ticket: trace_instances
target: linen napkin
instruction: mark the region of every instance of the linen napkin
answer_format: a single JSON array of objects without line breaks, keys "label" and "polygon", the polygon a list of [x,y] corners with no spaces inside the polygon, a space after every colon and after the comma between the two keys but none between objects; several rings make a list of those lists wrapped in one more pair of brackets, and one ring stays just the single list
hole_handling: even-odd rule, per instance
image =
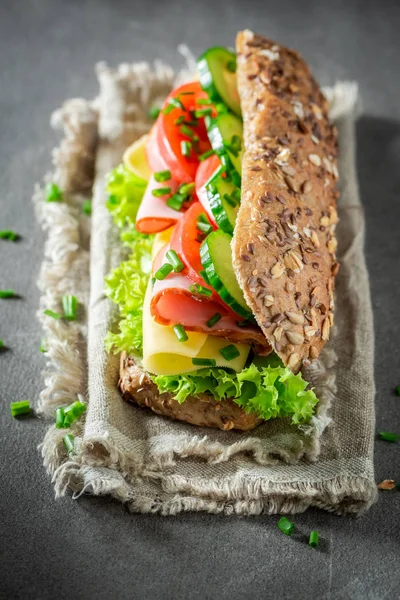
[{"label": "linen napkin", "polygon": [[[339,129],[341,197],[338,208],[340,220],[338,231],[340,270],[337,278],[335,327],[332,336],[318,360],[304,372],[304,377],[311,382],[320,401],[315,415],[309,425],[295,428],[287,419],[274,419],[247,433],[216,431],[170,420],[124,402],[118,392],[119,358],[106,352],[103,339],[118,320],[117,310],[104,295],[104,277],[124,258],[124,250],[106,207],[105,174],[120,162],[124,148],[150,129],[149,106],[160,103],[175,84],[188,76],[187,72],[176,74],[164,64],[123,64],[113,71],[103,63],[96,67],[101,91],[93,103],[79,98],[68,102],[52,116],[52,126],[63,129],[66,136],[54,153],[55,170],[46,179],[57,182],[63,191],[63,203],[45,203],[43,188],[37,187],[34,198],[39,218],[49,234],[39,284],[44,293],[39,314],[46,333],[48,363],[39,408],[45,414],[53,417],[55,408],[79,398],[88,401],[86,417],[71,426],[75,439],[75,454],[68,456],[61,440],[66,431],[50,427],[41,448],[45,466],[52,475],[57,497],[71,490],[75,497],[84,492],[99,495],[109,494],[127,503],[132,511],[172,514],[185,510],[246,514],[302,512],[311,505],[340,513],[358,513],[368,508],[376,498],[373,465],[374,418],[373,325],[368,276],[363,252],[364,218],[359,199],[355,167],[355,142],[354,125],[357,113],[357,84],[340,82],[325,91],[330,103],[331,116]],[[65,323],[43,316],[43,308],[59,310],[61,295],[67,293],[76,294],[82,306],[78,321]],[[93,191],[93,207],[89,248],[89,218],[81,213],[82,201]]]}]

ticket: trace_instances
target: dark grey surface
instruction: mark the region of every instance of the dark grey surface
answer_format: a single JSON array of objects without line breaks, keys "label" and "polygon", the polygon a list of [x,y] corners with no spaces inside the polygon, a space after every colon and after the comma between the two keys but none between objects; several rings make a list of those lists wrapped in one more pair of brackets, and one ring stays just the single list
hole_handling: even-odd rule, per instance
[{"label": "dark grey surface", "polygon": [[[116,66],[117,62],[161,57],[177,65],[176,45],[184,40],[196,54],[211,44],[233,44],[235,31],[247,26],[300,50],[310,62],[324,85],[342,77],[359,80],[365,113],[358,126],[358,161],[360,186],[367,217],[367,258],[370,271],[376,329],[377,430],[400,431],[400,398],[394,397],[393,388],[400,383],[399,268],[400,250],[400,87],[398,63],[400,56],[400,11],[398,2],[303,2],[299,0],[267,1],[147,2],[99,0],[33,0],[24,2],[3,0],[0,5],[0,229],[14,227],[24,237],[17,245],[0,241],[0,288],[14,287],[25,299],[0,302],[0,336],[12,349],[0,355],[0,445],[0,598],[58,598],[154,598],[171,599],[314,598],[367,599],[400,598],[399,543],[400,492],[381,492],[379,503],[360,519],[340,518],[314,509],[294,519],[303,534],[316,527],[324,540],[320,550],[309,549],[300,536],[288,539],[276,529],[277,517],[232,518],[195,514],[169,518],[128,514],[120,504],[106,499],[54,500],[52,487],[36,450],[46,428],[40,420],[18,422],[10,419],[8,403],[25,397],[35,401],[42,386],[40,374],[45,359],[38,351],[41,335],[35,316],[39,296],[35,283],[43,252],[43,235],[35,222],[30,199],[34,182],[48,169],[50,152],[55,140],[48,126],[49,115],[66,97],[95,95],[97,87],[92,65],[101,58]],[[400,478],[400,446],[376,443],[376,479]]]}]

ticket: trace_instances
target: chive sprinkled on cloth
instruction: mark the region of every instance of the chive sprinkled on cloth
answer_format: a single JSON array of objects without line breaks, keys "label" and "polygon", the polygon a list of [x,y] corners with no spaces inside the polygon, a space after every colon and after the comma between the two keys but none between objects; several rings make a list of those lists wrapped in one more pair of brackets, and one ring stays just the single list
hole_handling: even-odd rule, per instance
[{"label": "chive sprinkled on cloth", "polygon": [[177,325],[173,326],[173,330],[179,342],[184,342],[188,340],[188,336],[182,324],[175,324]]},{"label": "chive sprinkled on cloth", "polygon": [[74,437],[72,434],[68,434],[63,437],[63,442],[68,454],[70,454],[74,452]]},{"label": "chive sprinkled on cloth", "polygon": [[216,361],[215,359],[201,358],[192,358],[192,364],[198,366],[211,367],[215,367],[216,365]]},{"label": "chive sprinkled on cloth", "polygon": [[87,199],[83,201],[82,208],[82,212],[88,216],[91,216],[92,212],[92,201]]},{"label": "chive sprinkled on cloth", "polygon": [[209,289],[202,286],[198,284],[194,284],[190,286],[190,290],[192,293],[196,293],[207,297],[211,297],[212,295],[212,290]]},{"label": "chive sprinkled on cloth", "polygon": [[47,349],[45,340],[41,340],[40,348],[40,352],[45,353],[47,352]]},{"label": "chive sprinkled on cloth", "polygon": [[311,547],[315,547],[318,546],[319,542],[319,535],[318,531],[314,530],[312,531],[311,532],[309,538],[309,544]]},{"label": "chive sprinkled on cloth", "polygon": [[57,184],[51,182],[46,185],[46,202],[61,202],[62,200],[62,192]]},{"label": "chive sprinkled on cloth", "polygon": [[393,443],[397,443],[399,439],[400,435],[395,433],[387,432],[380,432],[378,433],[379,439]]},{"label": "chive sprinkled on cloth", "polygon": [[75,421],[81,417],[86,410],[86,404],[79,401],[77,401],[64,408],[64,427],[68,427]]},{"label": "chive sprinkled on cloth", "polygon": [[58,320],[62,318],[62,316],[60,313],[52,311],[53,310],[47,309],[43,311],[43,314],[52,318]]},{"label": "chive sprinkled on cloth", "polygon": [[295,525],[284,516],[283,515],[278,522],[278,527],[285,535],[290,536],[291,536],[294,530],[295,526]]},{"label": "chive sprinkled on cloth", "polygon": [[172,265],[174,272],[180,272],[184,269],[184,265],[180,258],[179,257],[176,251],[172,249],[167,251],[166,256],[168,262]]},{"label": "chive sprinkled on cloth", "polygon": [[181,149],[182,155],[187,157],[191,155],[192,144],[190,142],[186,141],[181,141]]},{"label": "chive sprinkled on cloth", "polygon": [[395,390],[395,394],[398,396],[400,396],[400,385],[398,386],[397,386]]},{"label": "chive sprinkled on cloth", "polygon": [[156,120],[160,112],[160,108],[156,107],[153,107],[149,110],[148,115],[150,119]]},{"label": "chive sprinkled on cloth", "polygon": [[78,302],[76,296],[72,295],[64,295],[62,298],[62,303],[64,314],[65,319],[70,320],[76,320],[77,316],[77,310]]},{"label": "chive sprinkled on cloth", "polygon": [[154,275],[156,279],[161,280],[165,279],[166,276],[173,270],[173,266],[169,263],[165,263],[156,271]]},{"label": "chive sprinkled on cloth", "polygon": [[156,182],[163,182],[167,181],[171,179],[171,172],[168,170],[162,170],[164,171],[155,172],[154,174],[154,178]]},{"label": "chive sprinkled on cloth", "polygon": [[57,429],[61,429],[65,427],[64,422],[64,408],[61,407],[56,409],[56,427]]},{"label": "chive sprinkled on cloth", "polygon": [[2,339],[0,339],[0,350],[5,348],[5,345]]},{"label": "chive sprinkled on cloth", "polygon": [[29,400],[24,400],[22,401],[12,402],[10,405],[11,413],[12,417],[16,417],[20,415],[27,414],[31,413],[31,408]]},{"label": "chive sprinkled on cloth", "polygon": [[236,346],[232,344],[230,344],[220,349],[219,352],[225,359],[225,360],[229,361],[233,360],[239,356],[240,356],[240,353]]},{"label": "chive sprinkled on cloth", "polygon": [[10,290],[0,290],[0,299],[8,299],[16,297],[16,294],[14,290],[8,289]]},{"label": "chive sprinkled on cloth", "polygon": [[171,193],[171,187],[161,187],[152,190],[152,195],[155,197],[161,197],[165,195],[167,195]]},{"label": "chive sprinkled on cloth", "polygon": [[20,236],[15,232],[11,230],[0,230],[0,239],[2,239],[10,241],[14,241],[18,240]]},{"label": "chive sprinkled on cloth", "polygon": [[214,326],[222,317],[220,313],[216,313],[206,322],[206,326],[210,328]]}]

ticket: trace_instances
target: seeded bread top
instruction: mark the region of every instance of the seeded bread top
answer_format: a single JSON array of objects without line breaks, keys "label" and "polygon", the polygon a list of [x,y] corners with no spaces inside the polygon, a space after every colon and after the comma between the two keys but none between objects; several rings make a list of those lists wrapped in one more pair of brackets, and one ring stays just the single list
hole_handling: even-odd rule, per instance
[{"label": "seeded bread top", "polygon": [[338,270],[335,254],[337,244],[334,232],[337,221],[336,202],[337,196],[337,136],[335,127],[329,121],[327,103],[305,62],[297,53],[249,31],[242,31],[237,36],[237,78],[244,123],[244,141],[245,151],[242,168],[242,198],[232,244],[234,268],[246,299],[266,337],[278,355],[294,372],[317,357],[328,338],[333,321],[334,298],[334,278]]}]

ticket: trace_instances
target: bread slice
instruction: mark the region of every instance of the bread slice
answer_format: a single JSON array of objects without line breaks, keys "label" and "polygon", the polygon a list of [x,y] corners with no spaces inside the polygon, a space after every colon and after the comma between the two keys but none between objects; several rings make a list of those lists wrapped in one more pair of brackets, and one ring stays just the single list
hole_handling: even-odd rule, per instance
[{"label": "bread slice", "polygon": [[150,409],[154,412],[171,418],[187,422],[194,425],[218,428],[226,431],[233,429],[247,431],[256,427],[262,421],[253,413],[246,413],[232,400],[217,401],[212,397],[206,394],[201,394],[195,397],[189,397],[181,404],[173,399],[172,395],[165,393],[160,395],[157,387],[140,365],[136,364],[133,358],[123,352],[121,356],[119,387],[125,400]]},{"label": "bread slice", "polygon": [[337,133],[329,120],[327,103],[304,60],[295,52],[247,30],[237,35],[237,78],[244,123],[244,156],[242,170],[242,197],[232,245],[234,268],[247,302],[273,349],[294,372],[317,357],[328,338],[333,321],[333,301],[334,278],[338,270],[335,254],[337,244],[334,231],[337,221],[336,202],[337,160]]}]

